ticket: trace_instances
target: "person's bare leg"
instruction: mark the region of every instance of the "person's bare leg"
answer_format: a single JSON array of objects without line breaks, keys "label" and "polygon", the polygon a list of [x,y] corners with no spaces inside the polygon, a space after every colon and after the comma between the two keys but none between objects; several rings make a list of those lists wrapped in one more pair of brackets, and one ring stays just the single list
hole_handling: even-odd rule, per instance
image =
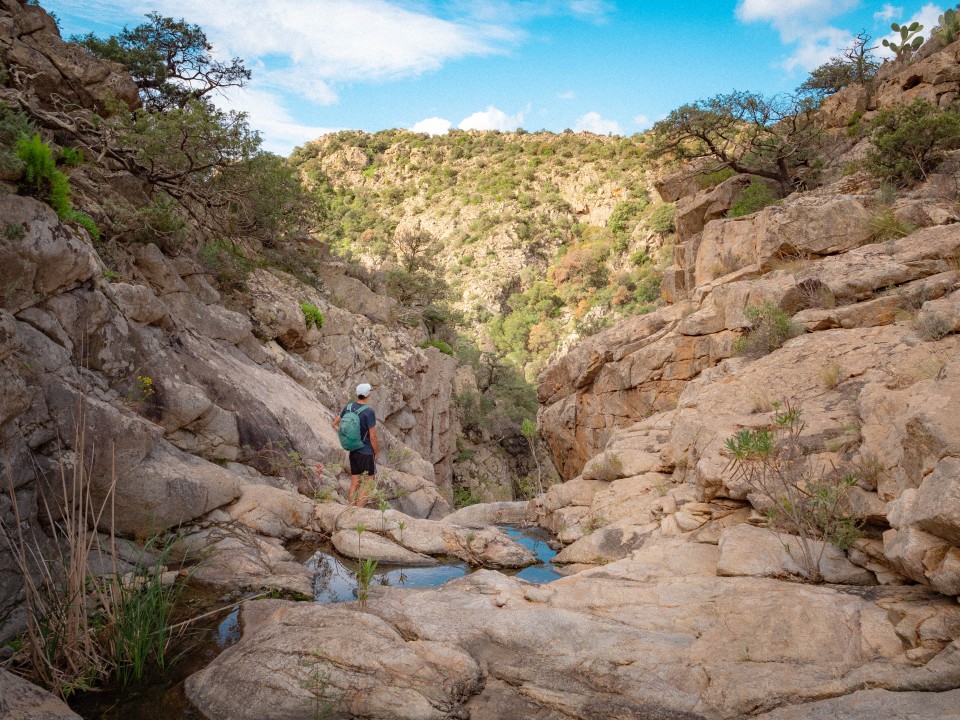
[{"label": "person's bare leg", "polygon": [[365,472],[360,475],[360,481],[355,504],[358,507],[365,507],[369,497],[371,482],[371,476]]},{"label": "person's bare leg", "polygon": [[350,504],[357,505],[357,495],[360,485],[360,475],[351,475],[351,482],[348,494],[348,501]]}]

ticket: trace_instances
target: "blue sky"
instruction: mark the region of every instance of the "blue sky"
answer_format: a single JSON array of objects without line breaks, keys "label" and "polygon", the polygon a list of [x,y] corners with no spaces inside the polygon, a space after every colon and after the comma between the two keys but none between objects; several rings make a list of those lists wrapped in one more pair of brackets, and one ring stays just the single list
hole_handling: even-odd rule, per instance
[{"label": "blue sky", "polygon": [[825,61],[862,29],[879,39],[889,34],[889,22],[919,19],[929,31],[947,3],[917,2],[882,3],[857,0],[710,0],[706,2],[597,0],[189,0],[40,0],[42,7],[57,14],[64,37],[92,32],[103,36],[140,23],[149,10],[201,25],[222,57],[240,56],[255,75],[248,87],[217,99],[223,107],[247,111],[252,126],[262,131],[265,148],[286,155],[294,147],[331,130],[404,128],[443,133],[447,128],[579,130],[627,135],[639,132],[680,104],[735,89],[774,93],[792,90],[805,79],[807,71]]}]

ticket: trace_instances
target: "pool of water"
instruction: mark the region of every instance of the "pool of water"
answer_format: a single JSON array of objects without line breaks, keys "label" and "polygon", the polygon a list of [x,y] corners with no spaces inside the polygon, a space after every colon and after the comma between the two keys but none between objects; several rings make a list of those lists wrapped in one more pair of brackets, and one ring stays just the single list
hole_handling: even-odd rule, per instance
[{"label": "pool of water", "polygon": [[[356,563],[337,554],[330,546],[325,544],[302,560],[314,571],[313,594],[316,601],[324,603],[335,603],[355,600],[357,584],[355,573]],[[411,588],[437,587],[453,579],[465,576],[473,570],[467,563],[451,561],[428,567],[379,566],[371,584],[376,585]],[[556,553],[548,544],[549,535],[538,527],[522,528],[501,525],[500,529],[516,542],[532,550],[539,560],[537,564],[519,571],[504,571],[527,581],[540,584],[550,582],[561,577],[551,562]],[[305,554],[302,547],[299,554]]]},{"label": "pool of water", "polygon": [[[194,625],[188,634],[175,643],[170,655],[174,660],[165,671],[147,679],[142,686],[120,691],[91,692],[71,699],[72,708],[86,720],[202,720],[202,715],[188,702],[183,689],[183,680],[206,666],[222,651],[240,640],[239,604],[210,615]],[[315,570],[314,597],[318,602],[331,603],[355,600],[355,563],[336,554],[331,546],[301,545],[291,548],[295,556]],[[384,566],[378,569],[374,582],[382,585],[412,588],[436,587],[473,571],[466,563],[453,561],[430,567],[412,567]],[[517,571],[504,571],[532,583],[548,583],[561,577],[552,564],[555,553],[548,544],[550,536],[537,527],[523,528],[501,526],[501,530],[517,542],[533,550],[539,561],[536,565]],[[198,597],[187,602],[198,612],[217,603],[213,597]]]},{"label": "pool of water", "polygon": [[548,543],[551,536],[544,530],[536,526],[520,528],[509,526],[501,526],[498,528],[516,542],[532,550],[538,559],[538,563],[513,574],[521,579],[538,584],[548,583],[558,579],[562,576],[552,562],[557,553]]},{"label": "pool of water", "polygon": [[240,640],[239,604],[206,618],[173,643],[168,657],[173,660],[164,672],[156,672],[139,685],[123,689],[111,689],[83,694],[70,698],[70,707],[86,720],[203,720],[204,716],[191,705],[184,692],[183,681],[189,676],[205,667],[222,651]]}]

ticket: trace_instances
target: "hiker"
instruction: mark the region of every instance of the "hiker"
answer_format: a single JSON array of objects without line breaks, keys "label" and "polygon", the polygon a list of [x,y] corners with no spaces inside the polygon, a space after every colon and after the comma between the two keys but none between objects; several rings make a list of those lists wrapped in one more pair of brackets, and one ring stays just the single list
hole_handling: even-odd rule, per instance
[{"label": "hiker", "polygon": [[346,405],[332,424],[338,433],[342,447],[349,451],[351,482],[347,501],[358,507],[364,507],[367,499],[367,490],[361,486],[361,479],[366,477],[375,478],[375,460],[378,449],[375,412],[367,403],[373,387],[367,383],[361,383],[356,388],[357,400]]}]

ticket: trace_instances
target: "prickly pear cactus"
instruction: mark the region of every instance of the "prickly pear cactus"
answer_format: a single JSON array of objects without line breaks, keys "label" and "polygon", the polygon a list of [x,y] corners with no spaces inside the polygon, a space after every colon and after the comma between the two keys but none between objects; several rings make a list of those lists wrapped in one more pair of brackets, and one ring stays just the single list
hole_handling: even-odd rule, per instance
[{"label": "prickly pear cactus", "polygon": [[895,33],[899,33],[901,40],[899,43],[884,39],[882,42],[883,46],[888,47],[895,53],[898,61],[902,63],[907,61],[913,53],[923,44],[924,38],[917,33],[924,28],[919,22],[915,21],[907,25],[901,25],[895,22],[891,24],[891,28]]}]

